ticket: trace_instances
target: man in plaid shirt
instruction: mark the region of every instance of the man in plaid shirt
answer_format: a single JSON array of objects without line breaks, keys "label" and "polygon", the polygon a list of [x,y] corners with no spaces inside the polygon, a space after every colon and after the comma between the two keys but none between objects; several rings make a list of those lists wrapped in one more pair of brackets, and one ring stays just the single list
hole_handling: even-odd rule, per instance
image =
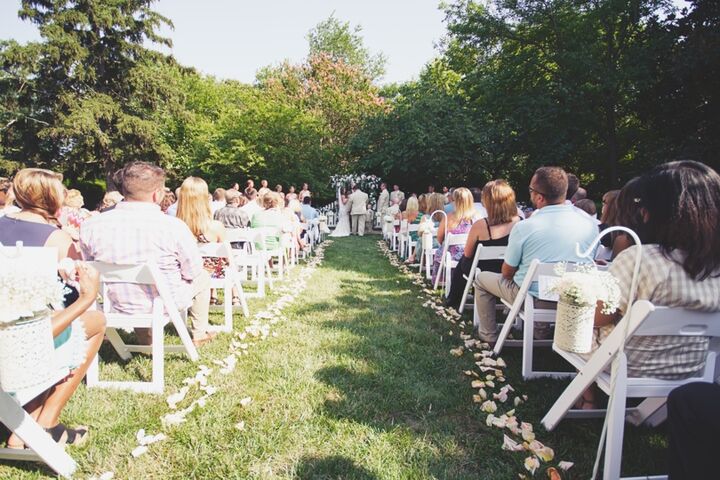
[{"label": "man in plaid shirt", "polygon": [[[182,310],[189,308],[194,344],[199,345],[209,340],[212,336],[208,331],[208,318],[210,295],[210,276],[203,268],[203,262],[196,240],[185,223],[175,217],[161,213],[159,205],[164,196],[165,174],[161,168],[145,162],[132,162],[123,169],[120,176],[122,193],[126,199],[112,210],[93,217],[83,223],[80,233],[80,245],[85,259],[118,264],[142,264],[152,262],[159,268],[178,308]],[[129,314],[151,312],[152,306],[153,288],[146,285],[116,284],[109,287],[108,296],[115,310]],[[140,341],[150,341],[150,329],[136,329]]]}]

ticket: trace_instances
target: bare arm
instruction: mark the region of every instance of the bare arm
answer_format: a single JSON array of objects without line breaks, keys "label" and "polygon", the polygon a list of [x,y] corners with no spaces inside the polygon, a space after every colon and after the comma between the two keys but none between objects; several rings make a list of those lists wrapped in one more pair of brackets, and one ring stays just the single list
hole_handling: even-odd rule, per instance
[{"label": "bare arm", "polygon": [[443,217],[443,218],[440,222],[438,227],[437,236],[438,243],[442,244],[444,240],[446,228],[447,228],[447,223],[450,219],[447,217]]},{"label": "bare arm", "polygon": [[612,314],[606,314],[602,313],[603,303],[599,301],[597,303],[594,319],[594,325],[598,327],[612,324],[616,324],[621,318],[622,314],[619,310]]},{"label": "bare arm", "polygon": [[97,298],[99,287],[99,273],[93,268],[82,262],[76,263],[77,275],[77,280],[79,284],[79,298],[72,304],[65,309],[54,312],[51,319],[53,337],[57,336],[70,325],[73,321],[90,308]]},{"label": "bare arm", "polygon": [[508,264],[504,262],[503,263],[501,269],[501,273],[503,278],[509,281],[513,281],[513,278],[518,269],[517,267],[513,267]]},{"label": "bare arm", "polygon": [[65,258],[70,258],[74,260],[78,260],[82,258],[80,253],[71,236],[66,232],[62,230],[55,230],[48,238],[45,244],[46,247],[54,247],[58,249],[58,260],[61,260]]}]

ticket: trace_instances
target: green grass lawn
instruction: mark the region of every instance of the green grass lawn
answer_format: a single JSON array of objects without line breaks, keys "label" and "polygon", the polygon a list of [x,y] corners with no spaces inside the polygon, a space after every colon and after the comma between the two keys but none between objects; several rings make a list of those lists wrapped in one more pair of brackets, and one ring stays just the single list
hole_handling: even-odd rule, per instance
[{"label": "green grass lawn", "polygon": [[[225,334],[201,349],[201,363],[214,369],[208,380],[218,391],[177,426],[163,427],[160,418],[170,411],[164,397],[180,389],[184,377],[194,376],[198,366],[174,354],[168,358],[165,396],[80,388],[63,415],[64,423],[89,425],[92,436],[86,445],[69,450],[79,464],[78,479],[113,471],[116,479],[164,478],[175,479],[200,478],[507,479],[517,479],[527,454],[502,450],[503,431],[487,426],[479,404],[473,403],[470,379],[462,371],[474,368],[472,355],[452,356],[448,351],[461,344],[459,328],[423,306],[422,290],[388,262],[378,249],[376,236],[336,240],[296,301],[282,311],[283,320],[271,326],[272,335],[263,340],[248,335],[248,354],[239,357],[235,371],[223,376],[212,361],[227,357],[233,336]],[[576,462],[567,477],[587,478],[591,469],[601,425],[599,421],[566,420],[553,432],[544,432],[539,422],[566,383],[547,380],[523,383],[519,378],[520,351],[506,350],[507,382],[530,399],[516,409],[519,418],[534,425],[539,440],[555,449],[556,459]],[[664,473],[665,432],[627,427],[623,474]],[[0,463],[0,478],[48,478],[52,473],[39,463]],[[150,368],[148,358],[139,356],[124,365],[115,361],[103,369],[104,376],[146,375]],[[141,427],[151,434],[164,432],[169,438],[150,446],[148,453],[134,459],[129,453],[138,445],[134,435]],[[251,315],[277,300],[277,293],[263,300],[251,300]],[[194,387],[179,407],[183,408],[202,394]],[[236,315],[236,332],[242,332],[251,321]],[[546,479],[544,463],[534,476]],[[239,402],[247,396],[253,401],[245,407]],[[235,427],[242,420],[245,429]]]}]

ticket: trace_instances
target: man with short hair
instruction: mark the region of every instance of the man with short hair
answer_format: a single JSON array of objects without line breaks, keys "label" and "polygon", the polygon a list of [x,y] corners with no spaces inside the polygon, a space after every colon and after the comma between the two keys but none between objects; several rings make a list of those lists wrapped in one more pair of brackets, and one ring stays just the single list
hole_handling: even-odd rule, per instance
[{"label": "man with short hair", "polygon": [[351,216],[352,234],[355,234],[359,236],[364,236],[367,211],[368,195],[360,189],[356,184],[352,186],[353,193],[348,197],[349,208]]},{"label": "man with short hair", "polygon": [[380,216],[384,214],[385,209],[387,209],[389,205],[389,193],[387,189],[386,183],[380,183],[380,193],[376,205],[376,215]]},{"label": "man with short hair", "polygon": [[[174,192],[175,194],[176,201],[167,208],[166,213],[168,215],[175,217],[177,216],[177,211],[179,203],[180,193],[181,187],[177,187]],[[121,189],[120,191],[122,191],[122,186]]]},{"label": "man with short hair", "polygon": [[247,212],[240,208],[242,194],[235,190],[227,190],[225,194],[226,205],[218,210],[214,214],[214,219],[221,222],[227,228],[244,228],[248,226],[250,221]]},{"label": "man with short hair", "polygon": [[213,215],[220,209],[226,206],[226,190],[222,188],[216,188],[212,196],[212,200],[210,204],[211,208],[211,212]]},{"label": "man with short hair", "polygon": [[395,184],[394,186],[393,184],[393,190],[390,194],[390,199],[391,203],[394,199],[398,199],[398,204],[405,198],[405,194],[400,189],[399,185]]},{"label": "man with short hair", "polygon": [[480,272],[474,281],[475,293],[475,304],[479,325],[475,325],[480,339],[487,342],[495,342],[498,336],[495,315],[496,298],[499,297],[509,302],[513,302],[524,279],[531,261],[537,259],[542,262],[581,262],[586,260],[576,255],[576,245],[583,251],[588,248],[597,234],[597,227],[591,218],[570,205],[564,205],[568,182],[566,173],[560,167],[541,167],[533,175],[529,188],[531,200],[538,210],[528,219],[517,223],[510,232],[501,274],[490,272]]},{"label": "man with short hair", "polygon": [[255,214],[263,209],[258,201],[257,191],[253,188],[245,191],[245,196],[248,202],[240,208],[246,213],[248,217],[250,222],[252,222],[253,217]]},{"label": "man with short hair", "polygon": [[573,204],[574,204],[581,200],[587,199],[587,191],[585,188],[579,187],[575,193],[570,199]]},{"label": "man with short hair", "polygon": [[309,222],[319,217],[319,214],[316,209],[311,206],[311,197],[307,196],[303,198],[303,202],[301,206],[301,211],[302,215],[307,222]]},{"label": "man with short hair", "polygon": [[[82,225],[80,231],[80,245],[85,259],[117,264],[142,264],[153,262],[161,272],[178,309],[188,309],[192,325],[191,331],[194,343],[199,346],[215,336],[209,332],[208,315],[210,295],[210,276],[204,268],[197,241],[185,223],[178,219],[162,213],[159,205],[165,194],[165,173],[160,167],[144,162],[132,162],[123,169],[122,192],[125,198],[115,209],[89,218]],[[152,312],[154,289],[147,285],[117,284],[108,286],[108,297],[117,311],[128,314]],[[150,329],[136,329],[140,342],[149,343],[151,334]]]}]

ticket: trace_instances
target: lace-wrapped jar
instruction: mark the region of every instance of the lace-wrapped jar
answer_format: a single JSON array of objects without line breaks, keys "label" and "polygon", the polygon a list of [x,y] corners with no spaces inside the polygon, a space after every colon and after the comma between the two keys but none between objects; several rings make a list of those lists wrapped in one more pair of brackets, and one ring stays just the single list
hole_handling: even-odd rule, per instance
[{"label": "lace-wrapped jar", "polygon": [[595,309],[595,305],[576,305],[564,300],[561,295],[557,308],[554,337],[554,345],[563,350],[576,353],[589,353],[592,349],[592,345]]},{"label": "lace-wrapped jar", "polygon": [[57,368],[54,361],[54,347],[50,311],[46,310],[37,313],[32,317],[23,318],[14,322],[0,323],[0,385],[5,392],[14,392],[30,388],[46,383],[51,380]]}]

